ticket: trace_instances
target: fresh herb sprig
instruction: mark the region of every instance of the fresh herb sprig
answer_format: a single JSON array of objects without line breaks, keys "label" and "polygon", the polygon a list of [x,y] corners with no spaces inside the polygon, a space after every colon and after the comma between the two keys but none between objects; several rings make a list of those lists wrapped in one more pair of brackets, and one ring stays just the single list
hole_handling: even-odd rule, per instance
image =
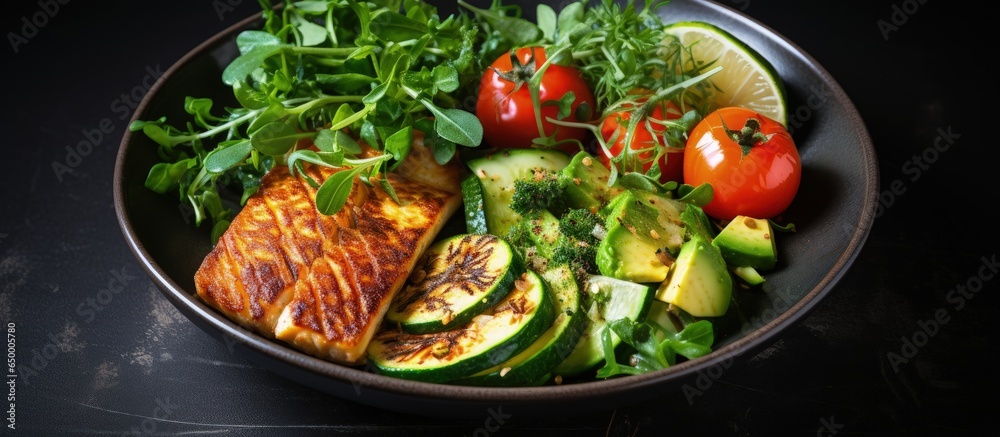
[{"label": "fresh herb sprig", "polygon": [[[140,131],[157,143],[162,161],[150,170],[145,187],[162,194],[175,189],[194,210],[196,226],[208,218],[213,223],[213,242],[227,227],[233,211],[223,207],[221,191],[229,187],[242,190],[241,206],[258,188],[261,177],[275,165],[285,165],[318,188],[316,204],[320,213],[333,214],[343,206],[356,176],[369,185],[379,184],[391,197],[395,194],[387,179],[375,176],[393,169],[407,157],[416,136],[421,136],[440,164],[452,160],[458,147],[477,147],[483,138],[479,119],[463,108],[463,95],[471,92],[482,68],[475,57],[483,39],[475,21],[464,15],[441,17],[434,6],[419,0],[336,1],[297,1],[274,8],[268,0],[260,0],[264,22],[262,29],[244,31],[235,39],[240,53],[223,71],[222,81],[232,88],[238,107],[226,108],[224,115],[214,111],[212,99],[187,97],[184,110],[193,117],[181,127],[168,124],[166,118],[136,121],[129,128]],[[320,184],[305,174],[302,163],[348,169]]]}]

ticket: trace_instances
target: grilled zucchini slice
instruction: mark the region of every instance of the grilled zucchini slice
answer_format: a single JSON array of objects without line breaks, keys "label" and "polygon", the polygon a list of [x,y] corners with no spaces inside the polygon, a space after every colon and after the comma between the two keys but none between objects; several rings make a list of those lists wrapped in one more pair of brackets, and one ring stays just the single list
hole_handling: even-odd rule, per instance
[{"label": "grilled zucchini slice", "polygon": [[541,385],[546,382],[551,371],[573,351],[587,326],[587,315],[582,309],[580,291],[573,273],[568,265],[563,265],[546,270],[542,276],[551,289],[557,312],[555,322],[539,339],[524,351],[503,363],[459,381],[460,384],[487,386],[524,386]]},{"label": "grilled zucchini slice", "polygon": [[440,241],[428,248],[409,277],[406,284],[395,296],[385,316],[387,323],[411,333],[429,333],[445,331],[465,324],[485,310],[495,305],[507,295],[513,287],[515,280],[525,272],[524,264],[519,255],[507,242],[491,234],[460,234]]},{"label": "grilled zucchini slice", "polygon": [[382,374],[405,379],[442,383],[452,381],[482,371],[505,361],[527,348],[552,325],[556,313],[546,283],[535,273],[529,270],[516,281],[514,288],[500,303],[461,327],[439,333],[423,334],[413,334],[394,329],[385,329],[374,337],[367,350],[367,358],[376,371]]}]

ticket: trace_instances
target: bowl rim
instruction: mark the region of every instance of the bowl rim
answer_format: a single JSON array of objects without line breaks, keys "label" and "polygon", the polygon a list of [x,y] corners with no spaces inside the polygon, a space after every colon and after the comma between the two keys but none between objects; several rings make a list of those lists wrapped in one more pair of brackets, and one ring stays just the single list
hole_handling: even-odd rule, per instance
[{"label": "bowl rim", "polygon": [[[633,393],[651,387],[680,382],[721,363],[760,349],[772,342],[777,335],[803,319],[836,285],[857,257],[867,238],[875,218],[878,188],[878,168],[873,144],[863,121],[846,93],[829,73],[812,57],[782,35],[760,22],[729,7],[706,0],[689,0],[694,4],[709,11],[746,24],[782,45],[785,51],[800,58],[829,86],[834,100],[847,109],[848,122],[855,136],[861,140],[860,148],[863,152],[865,188],[857,224],[849,242],[832,267],[814,287],[773,319],[703,357],[685,361],[664,370],[625,377],[540,387],[480,387],[440,384],[400,379],[320,359],[246,329],[210,308],[170,278],[139,240],[128,213],[124,182],[124,163],[130,145],[139,133],[127,129],[120,143],[114,168],[113,197],[116,216],[125,241],[147,274],[167,298],[187,315],[200,318],[199,327],[212,329],[234,343],[322,378],[330,378],[363,387],[400,395],[454,401],[536,402],[587,397],[597,393],[603,396]],[[166,70],[156,81],[133,112],[129,125],[143,117],[147,107],[165,83],[194,59],[233,38],[241,31],[261,20],[261,14],[254,14],[230,26],[194,47]]]}]

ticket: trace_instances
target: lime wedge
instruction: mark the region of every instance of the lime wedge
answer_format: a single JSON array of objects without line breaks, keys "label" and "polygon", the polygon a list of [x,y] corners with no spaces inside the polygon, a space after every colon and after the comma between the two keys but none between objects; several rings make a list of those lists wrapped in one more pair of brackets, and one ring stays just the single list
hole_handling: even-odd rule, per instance
[{"label": "lime wedge", "polygon": [[728,32],[712,24],[696,21],[687,21],[669,25],[664,28],[666,33],[676,37],[683,46],[690,47],[691,54],[697,62],[712,63],[712,67],[723,66],[723,70],[708,79],[721,90],[714,96],[710,109],[731,106],[748,108],[777,121],[787,126],[787,116],[786,97],[782,81],[772,65],[757,52]]}]

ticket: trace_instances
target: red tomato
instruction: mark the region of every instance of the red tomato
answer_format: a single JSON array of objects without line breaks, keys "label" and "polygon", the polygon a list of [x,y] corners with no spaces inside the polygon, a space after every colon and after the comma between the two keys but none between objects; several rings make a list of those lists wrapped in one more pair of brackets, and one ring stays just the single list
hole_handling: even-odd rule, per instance
[{"label": "red tomato", "polygon": [[[505,148],[532,148],[532,141],[540,136],[536,116],[527,81],[547,59],[543,47],[524,47],[514,51],[519,65],[513,65],[510,53],[502,55],[487,68],[481,79],[476,108],[476,114],[483,126],[484,140],[490,147]],[[564,121],[585,123],[591,121],[596,108],[594,96],[578,70],[572,67],[551,64],[545,71],[540,82],[540,94],[542,125],[547,136],[555,133],[556,141],[574,139],[584,143],[590,133],[587,129],[557,126],[547,121],[546,117],[558,119],[559,107],[545,102],[558,101],[569,92],[573,91],[575,99],[570,105],[571,113]],[[572,153],[581,150],[577,144],[569,144],[560,148]]]},{"label": "red tomato", "polygon": [[[654,122],[647,123],[641,122],[634,132],[630,146],[631,150],[642,150],[634,155],[636,163],[643,162],[642,173],[647,172],[651,167],[656,148],[664,147],[662,135],[665,126]],[[601,148],[599,158],[606,167],[610,168],[611,162],[610,158],[617,156],[624,150],[625,139],[628,126],[632,114],[627,108],[609,115],[604,120],[601,127],[601,135],[605,141],[609,141],[617,134],[614,143],[607,145],[610,156]],[[659,181],[663,183],[670,181],[682,182],[683,156],[684,149],[672,147],[667,147],[666,152],[658,161],[661,174]],[[674,103],[669,101],[656,106],[647,118],[658,120],[671,120],[678,119],[683,115]],[[622,171],[637,171],[638,169],[627,166]],[[646,99],[639,99],[640,104]]]},{"label": "red tomato", "polygon": [[695,186],[705,183],[711,184],[714,191],[713,200],[703,208],[707,214],[717,219],[728,220],[740,214],[756,218],[772,218],[783,212],[790,205],[799,187],[802,169],[799,154],[792,138],[784,126],[778,122],[749,109],[728,107],[719,109],[705,117],[693,130],[686,145],[683,174],[685,183]]}]

